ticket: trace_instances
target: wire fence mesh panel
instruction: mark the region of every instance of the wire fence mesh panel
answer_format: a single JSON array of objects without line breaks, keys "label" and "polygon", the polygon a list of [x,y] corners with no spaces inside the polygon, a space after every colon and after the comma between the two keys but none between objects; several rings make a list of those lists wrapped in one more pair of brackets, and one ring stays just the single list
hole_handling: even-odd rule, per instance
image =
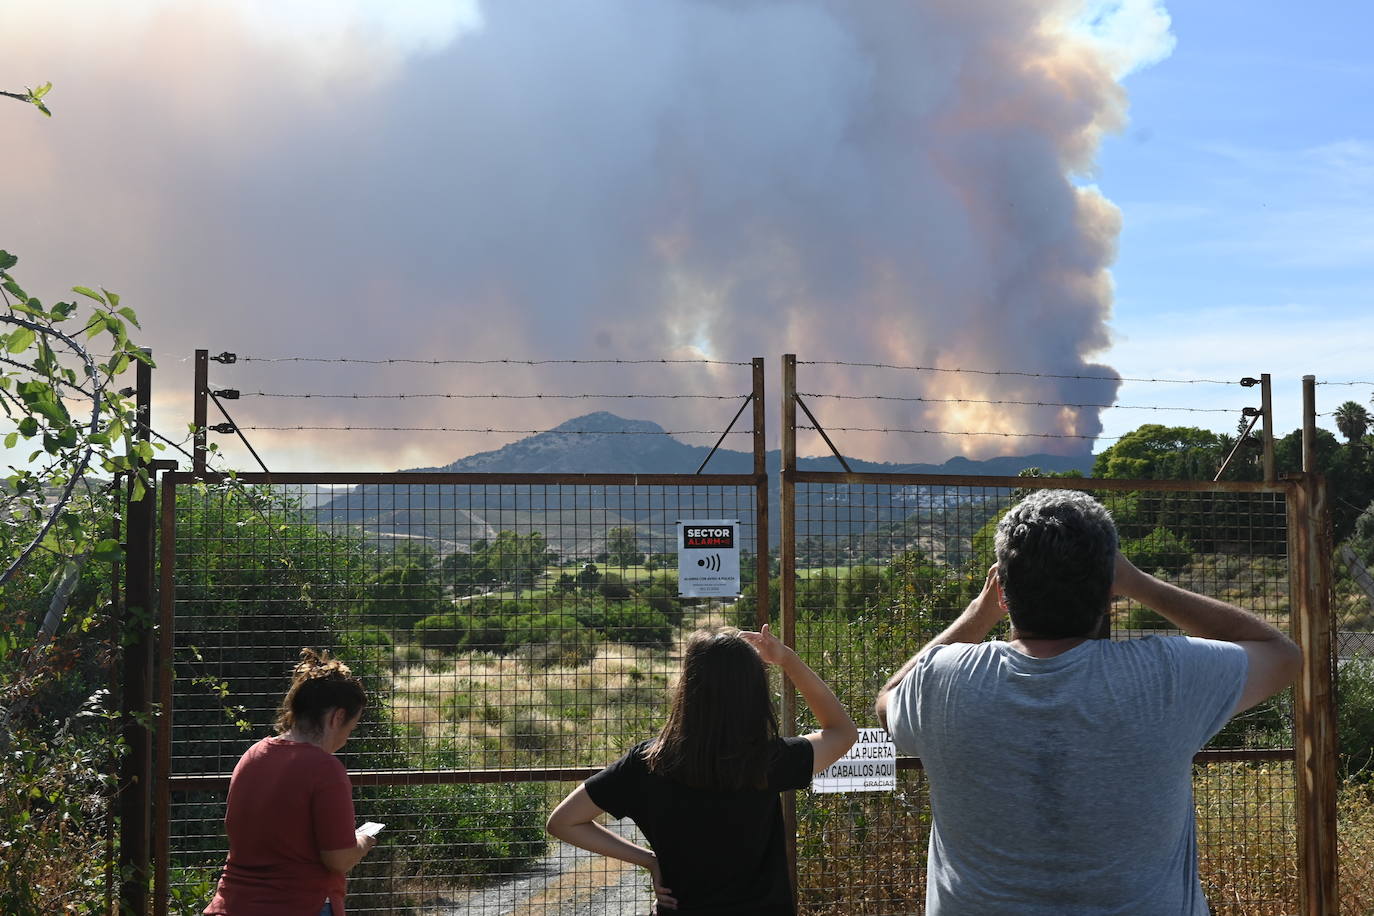
[{"label": "wire fence mesh panel", "polygon": [[[1123,552],[1139,566],[1181,586],[1243,606],[1287,631],[1289,606],[1285,497],[1281,487],[1201,489],[1094,489],[1091,481],[894,477],[799,472],[794,492],[796,537],[795,628],[797,650],[835,690],[861,726],[874,726],[872,700],[887,677],[959,614],[981,587],[994,558],[993,534],[999,517],[1032,488],[1067,486],[1089,489],[1110,509],[1119,527]],[[1194,770],[1202,884],[1217,914],[1275,914],[1295,912],[1298,895],[1291,697],[1286,692],[1234,719],[1211,743]],[[896,792],[838,794],[797,793],[798,887],[803,911],[813,914],[922,913],[930,810],[924,775],[913,768],[900,770]],[[1113,639],[1178,633],[1147,608],[1117,598],[1111,612]],[[797,727],[802,733],[814,727],[803,707]]]},{"label": "wire fence mesh panel", "polygon": [[[644,873],[552,841],[543,830],[548,811],[580,780],[659,729],[684,636],[700,626],[736,622],[742,607],[718,600],[678,598],[676,545],[679,519],[736,519],[745,584],[754,571],[756,491],[752,478],[701,477],[694,483],[575,484],[542,478],[492,483],[436,474],[394,482],[257,484],[249,474],[233,484],[207,485],[176,477],[172,723],[167,754],[173,794],[169,819],[168,886],[174,912],[195,912],[208,901],[228,847],[222,826],[228,775],[244,750],[270,731],[301,647],[328,648],[348,664],[368,688],[368,708],[340,757],[354,777],[357,816],[386,824],[380,844],[349,877],[350,913],[508,914],[644,913],[652,900]],[[633,836],[627,821],[612,827]]]}]

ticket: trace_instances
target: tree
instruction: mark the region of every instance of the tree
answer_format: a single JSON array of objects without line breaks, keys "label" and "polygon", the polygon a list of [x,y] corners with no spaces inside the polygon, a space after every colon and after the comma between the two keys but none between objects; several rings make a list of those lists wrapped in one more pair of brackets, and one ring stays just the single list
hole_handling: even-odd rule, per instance
[{"label": "tree", "polygon": [[633,528],[623,527],[611,528],[607,535],[606,546],[607,562],[612,565],[624,567],[628,566],[639,565],[643,558],[643,551],[639,548],[637,532]]},{"label": "tree", "polygon": [[[128,336],[138,317],[110,291],[72,287],[87,302],[67,301],[48,306],[25,291],[12,272],[19,259],[0,250],[0,408],[5,452],[12,462],[0,486],[0,605],[7,611],[0,625],[0,790],[0,834],[7,838],[0,860],[0,911],[17,914],[48,912],[57,899],[77,909],[102,909],[105,817],[109,817],[109,762],[123,747],[110,725],[107,655],[120,641],[111,612],[108,563],[123,554],[118,542],[109,536],[110,515],[121,510],[110,480],[115,472],[131,475],[135,499],[147,495],[142,462],[153,458],[154,446],[135,439],[138,423],[133,401],[120,392],[119,378],[137,361],[151,362]],[[47,86],[23,96],[47,114],[41,101]],[[96,357],[88,346],[97,336],[108,356]]]},{"label": "tree", "polygon": [[1367,410],[1357,402],[1348,400],[1340,405],[1334,413],[1335,420],[1338,430],[1346,439],[1348,445],[1354,445],[1365,435],[1370,425],[1370,416]]},{"label": "tree", "polygon": [[472,542],[467,553],[455,552],[444,559],[442,566],[445,574],[451,576],[454,583],[461,585],[510,585],[520,588],[531,587],[542,577],[547,566],[556,561],[558,556],[549,548],[543,533],[536,531],[522,537],[517,532],[505,530],[498,533],[495,540],[480,539]]},{"label": "tree", "polygon": [[376,620],[388,626],[409,627],[417,621],[442,609],[443,591],[434,574],[433,566],[414,559],[408,559],[385,567],[373,577],[369,606]]},{"label": "tree", "polygon": [[1093,468],[1092,477],[1118,479],[1166,479],[1211,480],[1225,455],[1220,453],[1220,437],[1215,433],[1194,427],[1168,427],[1157,424],[1146,424],[1129,433],[1098,455]]}]

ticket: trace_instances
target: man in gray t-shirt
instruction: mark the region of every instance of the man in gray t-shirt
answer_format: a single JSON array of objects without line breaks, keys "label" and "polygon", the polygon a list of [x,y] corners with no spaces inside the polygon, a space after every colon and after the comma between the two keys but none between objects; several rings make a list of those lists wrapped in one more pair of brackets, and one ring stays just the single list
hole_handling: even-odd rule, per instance
[{"label": "man in gray t-shirt", "polygon": [[[1067,916],[1071,914],[1207,914],[1198,877],[1191,772],[1192,756],[1236,713],[1261,701],[1295,680],[1301,662],[1297,647],[1275,628],[1238,607],[1169,585],[1136,569],[1119,554],[1116,529],[1105,509],[1085,493],[1039,490],[1012,509],[998,525],[996,559],[982,590],[960,617],[893,675],[877,697],[876,712],[901,751],[919,756],[928,775],[933,815],[926,901],[927,916]],[[1113,594],[1126,596],[1160,613],[1188,636],[1108,641],[1110,601]],[[1012,618],[1008,641],[982,642],[1006,613]]]}]

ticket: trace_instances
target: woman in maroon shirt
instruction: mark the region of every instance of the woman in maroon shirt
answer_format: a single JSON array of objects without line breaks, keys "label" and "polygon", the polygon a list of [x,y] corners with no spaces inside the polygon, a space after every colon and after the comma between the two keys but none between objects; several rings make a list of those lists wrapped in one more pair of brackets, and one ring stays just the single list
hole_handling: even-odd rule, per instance
[{"label": "woman in maroon shirt", "polygon": [[344,916],[345,875],[375,844],[375,837],[356,834],[350,781],[344,767],[334,754],[344,745],[361,716],[366,698],[361,682],[340,661],[304,648],[291,685],[280,707],[275,736],[261,739],[242,756],[231,777],[225,821],[231,849],[214,898],[203,913],[231,916]]}]

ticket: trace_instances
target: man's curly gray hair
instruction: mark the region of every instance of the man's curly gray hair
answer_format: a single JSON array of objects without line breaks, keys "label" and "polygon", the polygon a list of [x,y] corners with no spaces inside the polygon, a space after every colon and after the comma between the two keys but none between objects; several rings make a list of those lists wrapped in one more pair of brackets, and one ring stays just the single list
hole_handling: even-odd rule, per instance
[{"label": "man's curly gray hair", "polygon": [[1032,493],[1011,509],[998,524],[995,541],[1000,580],[1013,624],[1020,635],[1049,638],[1086,636],[1096,634],[1109,607],[1119,536],[1108,510],[1087,493],[1070,490],[1042,490]]}]

